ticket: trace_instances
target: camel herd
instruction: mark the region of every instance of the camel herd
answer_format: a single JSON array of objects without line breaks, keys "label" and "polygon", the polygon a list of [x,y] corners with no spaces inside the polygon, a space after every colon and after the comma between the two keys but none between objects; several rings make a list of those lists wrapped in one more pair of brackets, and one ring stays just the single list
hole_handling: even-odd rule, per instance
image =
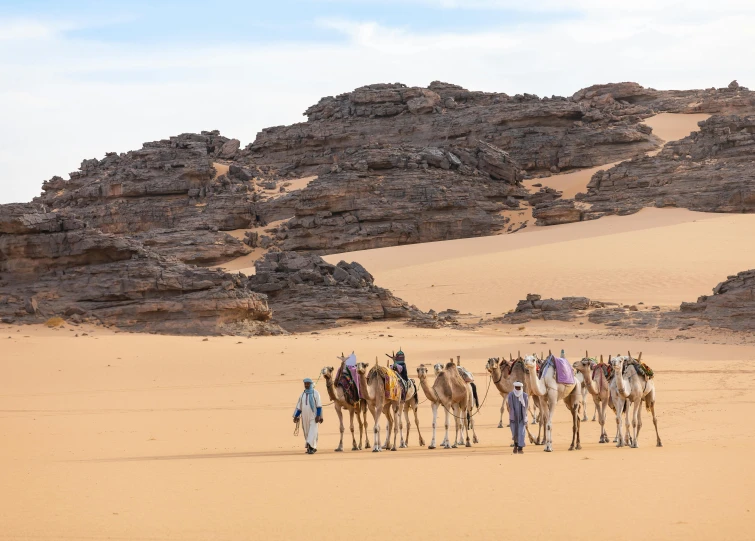
[{"label": "camel herd", "polygon": [[[485,366],[491,382],[503,397],[498,428],[502,428],[506,399],[516,381],[522,382],[531,399],[532,425],[538,424],[537,438],[526,428],[530,443],[543,446],[546,452],[553,451],[552,428],[553,416],[558,402],[562,401],[572,416],[572,440],[569,450],[581,449],[580,433],[581,421],[587,421],[586,408],[587,393],[592,397],[601,431],[599,443],[610,442],[605,426],[609,408],[614,412],[616,419],[616,434],[613,441],[619,446],[638,447],[643,403],[652,416],[658,447],[662,446],[655,411],[655,389],[652,371],[640,362],[642,354],[636,359],[631,356],[609,356],[607,364],[588,355],[573,364],[574,383],[559,383],[554,363],[542,363],[551,357],[550,351],[548,357],[532,355],[503,358],[489,358]],[[475,384],[463,376],[469,373],[458,364],[458,356],[456,364],[452,358],[447,364],[437,363],[433,368],[435,378],[431,386],[428,380],[428,368],[422,364],[416,370],[425,400],[421,399],[415,381],[411,380],[400,400],[387,398],[385,378],[393,374],[390,368],[380,370],[365,363],[357,363],[356,368],[359,400],[350,401],[343,387],[336,380],[334,367],[324,367],[320,373],[325,378],[328,395],[334,406],[340,423],[340,440],[336,451],[343,451],[344,422],[343,411],[349,412],[353,451],[370,447],[367,418],[368,410],[373,418],[373,452],[408,447],[411,429],[410,412],[413,412],[420,446],[426,445],[419,427],[418,406],[425,401],[430,402],[433,416],[430,449],[436,449],[436,427],[439,408],[445,410],[445,435],[440,447],[455,448],[460,445],[470,446],[478,441],[474,428],[474,418],[481,406],[476,400]],[[386,433],[381,446],[380,423],[384,415],[386,419]],[[456,422],[453,441],[449,439],[450,417]],[[354,416],[359,425],[359,442],[355,435]],[[341,356],[342,364],[340,370],[344,370],[345,357]]]}]

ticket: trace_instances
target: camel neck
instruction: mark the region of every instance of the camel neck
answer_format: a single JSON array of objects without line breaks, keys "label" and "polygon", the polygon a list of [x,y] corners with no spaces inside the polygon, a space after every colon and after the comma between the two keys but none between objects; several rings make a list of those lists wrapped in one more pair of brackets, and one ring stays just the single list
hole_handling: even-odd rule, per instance
[{"label": "camel neck", "polygon": [[326,381],[326,387],[330,401],[336,401],[337,399],[335,394],[335,390],[334,385],[332,381],[329,377],[325,377]]},{"label": "camel neck", "polygon": [[434,403],[438,400],[434,397],[434,393],[427,383],[427,378],[425,377],[420,378],[420,384],[427,399]]}]

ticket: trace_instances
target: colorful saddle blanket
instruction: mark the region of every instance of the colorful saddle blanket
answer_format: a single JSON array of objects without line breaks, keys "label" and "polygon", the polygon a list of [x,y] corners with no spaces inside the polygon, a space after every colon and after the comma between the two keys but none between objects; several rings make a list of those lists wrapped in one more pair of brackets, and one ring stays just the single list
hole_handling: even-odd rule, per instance
[{"label": "colorful saddle blanket", "polygon": [[543,364],[539,373],[540,378],[547,368],[551,364],[555,367],[557,383],[562,384],[571,385],[575,384],[574,369],[569,363],[567,359],[557,357],[550,355]]},{"label": "colorful saddle blanket", "polygon": [[636,371],[639,375],[648,379],[652,379],[654,376],[654,372],[647,364],[640,362],[635,359],[630,359],[626,364],[624,371],[630,366],[634,366]]},{"label": "colorful saddle blanket", "polygon": [[347,366],[345,371],[342,367],[340,367],[336,377],[336,385],[342,388],[346,401],[350,404],[354,404],[359,401],[360,397],[358,386],[358,374],[356,371],[355,367]]},{"label": "colorful saddle blanket", "polygon": [[391,370],[386,367],[378,365],[372,368],[368,375],[368,382],[372,381],[373,377],[378,377],[378,372],[385,385],[385,397],[389,400],[399,401],[405,398],[406,390],[402,382],[402,380],[395,371]]},{"label": "colorful saddle blanket", "polygon": [[602,364],[594,364],[593,369],[592,375],[593,379],[596,379],[596,376],[601,369],[606,380],[610,381],[613,376],[613,368],[610,364],[604,363]]}]

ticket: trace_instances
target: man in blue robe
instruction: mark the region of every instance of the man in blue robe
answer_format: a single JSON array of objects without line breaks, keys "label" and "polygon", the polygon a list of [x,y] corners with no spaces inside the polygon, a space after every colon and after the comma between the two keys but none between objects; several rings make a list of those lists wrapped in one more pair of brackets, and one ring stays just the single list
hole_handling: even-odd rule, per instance
[{"label": "man in blue robe", "polygon": [[522,382],[515,382],[513,391],[509,393],[507,399],[509,414],[509,422],[512,434],[514,445],[514,454],[523,454],[523,448],[525,445],[525,433],[527,424],[528,402],[529,399],[527,393],[524,393]]}]

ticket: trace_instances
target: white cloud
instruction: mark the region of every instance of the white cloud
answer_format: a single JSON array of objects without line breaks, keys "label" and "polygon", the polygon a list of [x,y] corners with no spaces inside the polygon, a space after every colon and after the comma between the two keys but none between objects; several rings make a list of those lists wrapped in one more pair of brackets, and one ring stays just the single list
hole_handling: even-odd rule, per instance
[{"label": "white cloud", "polygon": [[[630,80],[657,88],[700,88],[725,85],[736,77],[743,84],[755,85],[755,67],[746,58],[755,47],[755,8],[744,2],[718,2],[716,11],[697,0],[685,3],[642,0],[608,9],[604,1],[582,0],[568,3],[586,11],[578,20],[553,20],[474,32],[418,32],[383,26],[370,21],[324,20],[319,24],[346,37],[346,43],[300,43],[203,45],[155,47],[94,43],[71,39],[58,27],[44,23],[0,21],[0,32],[13,27],[13,39],[0,40],[0,112],[4,127],[0,132],[0,202],[26,201],[38,193],[43,179],[75,170],[82,159],[138,148],[141,143],[188,131],[215,129],[249,143],[261,128],[305,120],[300,113],[323,96],[346,92],[365,84],[390,81],[423,86],[434,80],[443,80],[477,90],[568,95],[590,84]],[[567,3],[548,0],[526,8],[557,11]],[[498,6],[522,8],[520,3],[490,0]],[[658,17],[658,11],[675,12],[678,16]]]}]

